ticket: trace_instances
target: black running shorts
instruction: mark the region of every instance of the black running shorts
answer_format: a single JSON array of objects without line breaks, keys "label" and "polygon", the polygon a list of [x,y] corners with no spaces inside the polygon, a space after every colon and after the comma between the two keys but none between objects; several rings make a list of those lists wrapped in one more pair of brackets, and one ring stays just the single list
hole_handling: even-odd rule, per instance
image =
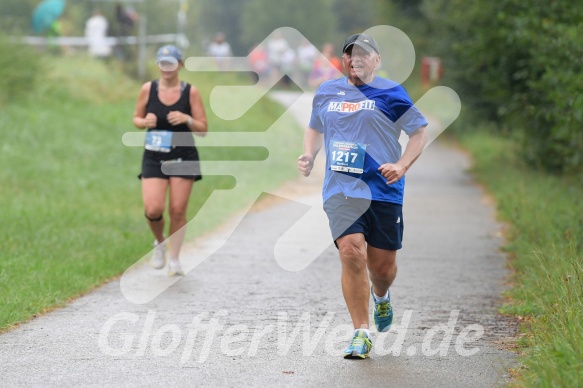
[{"label": "black running shorts", "polygon": [[335,243],[338,238],[349,234],[362,233],[367,243],[373,247],[388,250],[401,250],[404,229],[402,205],[386,202],[347,197],[341,194],[335,194],[326,201],[323,207],[328,217],[333,239]]},{"label": "black running shorts", "polygon": [[192,179],[196,181],[202,179],[201,171],[198,157],[198,153],[195,149],[178,154],[174,152],[167,154],[153,151],[145,150],[142,162],[142,171],[138,178],[157,178],[168,179],[171,177],[179,177],[188,179]]}]

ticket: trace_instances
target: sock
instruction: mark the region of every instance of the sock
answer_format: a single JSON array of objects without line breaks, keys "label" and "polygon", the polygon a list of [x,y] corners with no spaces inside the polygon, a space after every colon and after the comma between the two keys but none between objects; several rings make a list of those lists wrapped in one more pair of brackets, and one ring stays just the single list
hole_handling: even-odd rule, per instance
[{"label": "sock", "polygon": [[389,300],[389,291],[387,290],[386,294],[384,296],[380,297],[378,296],[373,292],[374,297],[377,302],[385,302]]},{"label": "sock", "polygon": [[356,336],[357,335],[359,331],[363,332],[368,339],[370,336],[370,334],[369,329],[355,329],[354,336]]}]

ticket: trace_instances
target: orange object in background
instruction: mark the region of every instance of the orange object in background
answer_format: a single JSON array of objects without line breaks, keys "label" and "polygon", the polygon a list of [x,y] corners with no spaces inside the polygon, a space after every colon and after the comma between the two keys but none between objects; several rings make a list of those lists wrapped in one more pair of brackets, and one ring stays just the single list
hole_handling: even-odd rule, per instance
[{"label": "orange object in background", "polygon": [[439,57],[423,57],[421,64],[421,81],[424,88],[428,89],[431,84],[436,82],[440,80],[443,74],[443,70],[441,60]]}]

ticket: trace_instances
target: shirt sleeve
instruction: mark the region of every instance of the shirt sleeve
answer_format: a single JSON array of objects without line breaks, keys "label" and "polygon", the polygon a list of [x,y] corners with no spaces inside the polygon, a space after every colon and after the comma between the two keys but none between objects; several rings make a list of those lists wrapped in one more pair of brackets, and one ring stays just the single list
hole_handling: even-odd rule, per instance
[{"label": "shirt sleeve", "polygon": [[429,125],[425,118],[413,104],[409,108],[401,117],[397,122],[398,127],[399,127],[408,135],[420,128]]},{"label": "shirt sleeve", "polygon": [[408,135],[420,128],[428,125],[428,122],[418,109],[413,104],[404,88],[400,87],[396,96],[390,102],[392,112],[396,115],[397,120],[395,122],[398,128],[404,131]]},{"label": "shirt sleeve", "polygon": [[322,101],[319,93],[317,92],[313,100],[312,105],[312,110],[311,117],[309,123],[309,127],[316,130],[321,133],[323,132],[323,124],[320,115],[320,108]]}]

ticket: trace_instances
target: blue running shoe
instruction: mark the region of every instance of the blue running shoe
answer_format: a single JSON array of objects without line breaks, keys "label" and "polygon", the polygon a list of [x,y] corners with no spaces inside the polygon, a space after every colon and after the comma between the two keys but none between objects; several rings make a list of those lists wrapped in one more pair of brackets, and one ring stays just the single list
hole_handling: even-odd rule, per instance
[{"label": "blue running shoe", "polygon": [[379,302],[376,298],[373,291],[373,287],[371,285],[371,294],[373,298],[375,305],[373,314],[374,322],[375,326],[379,332],[385,332],[389,330],[393,320],[393,311],[390,302],[390,293],[387,301]]},{"label": "blue running shoe", "polygon": [[363,330],[358,330],[355,334],[352,340],[350,345],[344,350],[344,359],[364,359],[369,357],[369,353],[372,348],[372,343]]}]

